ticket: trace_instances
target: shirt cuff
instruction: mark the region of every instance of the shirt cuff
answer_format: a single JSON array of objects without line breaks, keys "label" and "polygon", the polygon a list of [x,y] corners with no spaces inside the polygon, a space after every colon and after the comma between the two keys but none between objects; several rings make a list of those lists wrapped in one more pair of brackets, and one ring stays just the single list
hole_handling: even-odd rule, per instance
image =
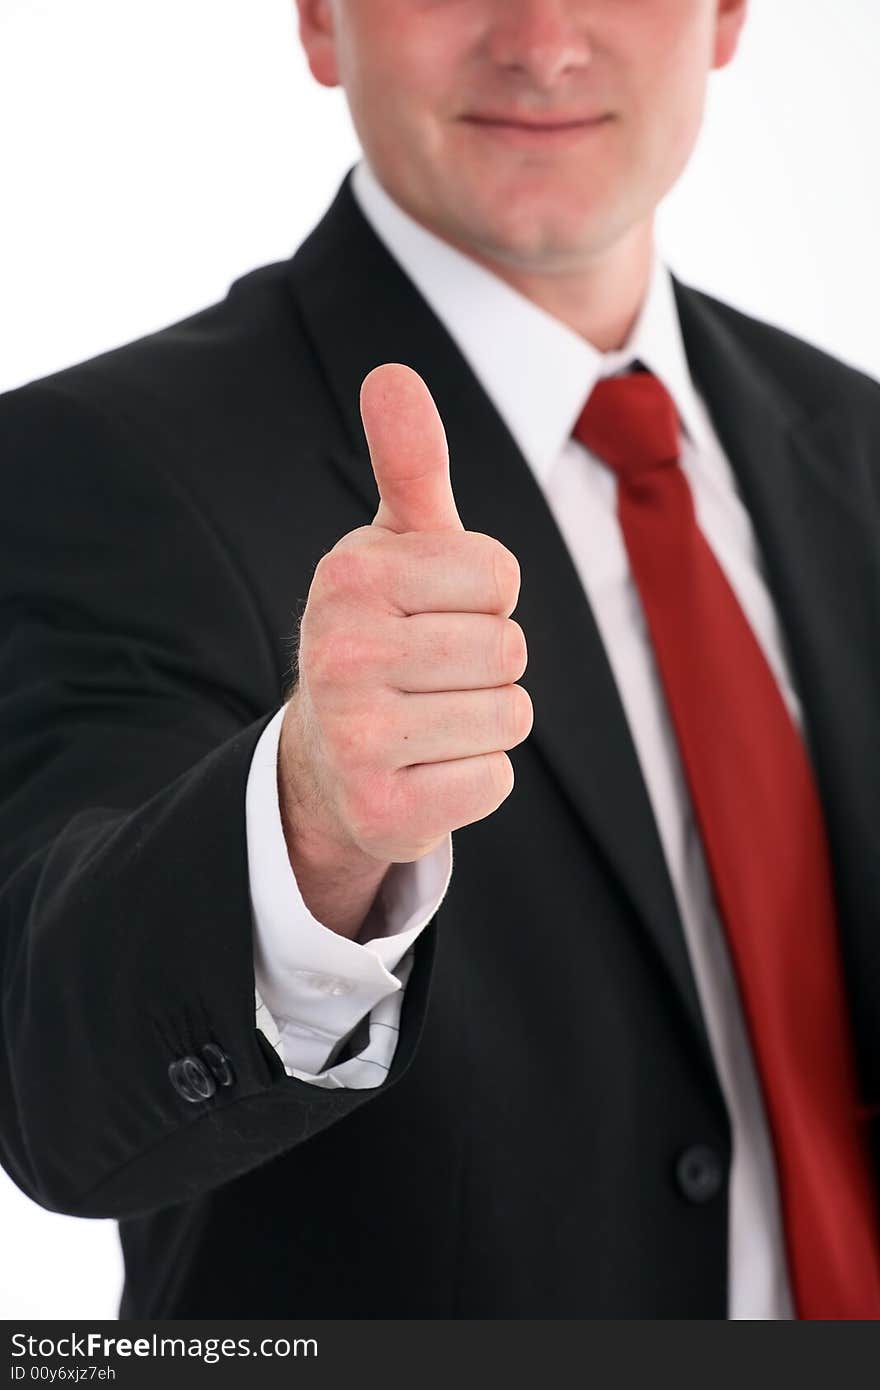
[{"label": "shirt cuff", "polygon": [[304,1070],[298,1063],[302,1060],[302,1038],[283,1022],[278,1026],[256,991],[256,1022],[284,1062],[287,1074],[322,1088],[372,1089],[382,1084],[390,1068],[397,1043],[403,994],[413,963],[413,951],[409,950],[396,968],[401,989],[381,1001],[369,1014],[369,1041],[356,1056],[317,1072]]},{"label": "shirt cuff", "polygon": [[[319,922],[304,903],[286,848],[278,800],[277,765],[279,738],[285,710],[283,705],[266,727],[254,751],[246,789],[246,830],[248,865],[254,929],[254,965],[258,1004],[258,1024],[273,1044],[277,1045],[259,1019],[259,1008],[267,1009],[278,1029],[286,1065],[292,1055],[297,1072],[316,1077],[334,1048],[366,1014],[405,986],[398,967],[437,910],[447,890],[452,871],[452,835],[419,861],[391,866],[381,886],[370,919],[370,939],[352,942]],[[335,1069],[340,1075],[358,1059],[352,1059]]]}]

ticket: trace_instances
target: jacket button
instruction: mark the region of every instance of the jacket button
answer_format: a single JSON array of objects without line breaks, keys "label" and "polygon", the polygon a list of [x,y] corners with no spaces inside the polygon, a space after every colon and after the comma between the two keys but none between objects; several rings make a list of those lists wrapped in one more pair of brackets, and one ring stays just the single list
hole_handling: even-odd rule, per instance
[{"label": "jacket button", "polygon": [[208,1099],[216,1090],[216,1083],[213,1077],[198,1058],[190,1054],[170,1063],[168,1070],[169,1078],[178,1094],[187,1101],[194,1103]]},{"label": "jacket button", "polygon": [[724,1169],[721,1157],[715,1149],[706,1145],[694,1145],[681,1152],[675,1164],[675,1177],[680,1192],[690,1203],[701,1204],[708,1202],[718,1194],[724,1182]]},{"label": "jacket button", "polygon": [[219,1085],[225,1087],[233,1084],[235,1076],[231,1060],[219,1045],[212,1043],[204,1045],[200,1050],[202,1057],[206,1060],[213,1075]]}]

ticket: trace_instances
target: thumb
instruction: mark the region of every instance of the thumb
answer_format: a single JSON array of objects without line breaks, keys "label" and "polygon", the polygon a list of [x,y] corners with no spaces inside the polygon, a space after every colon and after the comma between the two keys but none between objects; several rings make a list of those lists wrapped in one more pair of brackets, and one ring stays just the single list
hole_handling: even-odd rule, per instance
[{"label": "thumb", "polygon": [[415,371],[401,364],[387,363],[376,368],[365,377],[360,394],[360,409],[380,499],[379,507],[373,523],[399,533],[420,530],[464,529],[457,511],[450,482],[448,448],[444,429],[438,410],[424,381]]}]

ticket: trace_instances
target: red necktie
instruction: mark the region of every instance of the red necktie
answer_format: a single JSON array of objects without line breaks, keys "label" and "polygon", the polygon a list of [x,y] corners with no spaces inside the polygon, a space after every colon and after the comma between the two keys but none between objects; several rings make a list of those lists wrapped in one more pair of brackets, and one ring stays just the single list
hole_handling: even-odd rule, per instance
[{"label": "red necktie", "polygon": [[656,376],[644,372],[599,381],[577,423],[573,434],[618,474],[618,515],[635,583],[640,593],[730,951],[761,1083],[775,1151],[792,1288],[798,1317],[805,1319],[874,1319],[880,1317],[880,1226],[842,977],[830,863],[819,799],[803,743],[739,603],[697,524],[689,484],[679,464],[678,423],[674,402]]}]

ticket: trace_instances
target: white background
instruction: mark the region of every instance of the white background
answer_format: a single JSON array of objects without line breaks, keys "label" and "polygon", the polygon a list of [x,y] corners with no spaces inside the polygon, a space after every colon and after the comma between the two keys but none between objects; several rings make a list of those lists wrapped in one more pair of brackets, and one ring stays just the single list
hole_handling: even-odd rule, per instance
[{"label": "white background", "polygon": [[[221,297],[234,277],[262,263],[288,257],[323,210],[358,151],[341,95],[313,85],[298,48],[292,0],[0,0],[0,391],[155,329]],[[661,211],[660,234],[666,257],[682,278],[787,328],[880,377],[880,194],[878,184],[880,2],[867,0],[754,0],[742,49],[733,67],[713,76],[704,134],[688,171]],[[22,1195],[0,1169],[0,1317],[115,1317],[122,1274],[115,1223],[64,1218],[42,1210]]]}]

